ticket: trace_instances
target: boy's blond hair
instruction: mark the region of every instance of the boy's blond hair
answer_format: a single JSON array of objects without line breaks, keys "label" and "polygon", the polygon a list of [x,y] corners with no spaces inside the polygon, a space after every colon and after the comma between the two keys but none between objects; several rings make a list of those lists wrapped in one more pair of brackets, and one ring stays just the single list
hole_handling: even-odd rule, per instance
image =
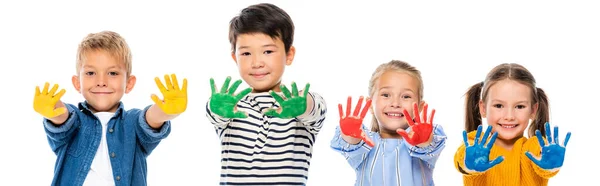
[{"label": "boy's blond hair", "polygon": [[77,62],[76,66],[77,74],[79,74],[83,62],[87,53],[95,51],[104,51],[108,53],[118,61],[123,63],[127,71],[127,77],[131,76],[132,66],[132,58],[130,49],[124,38],[117,33],[112,31],[103,31],[101,32],[88,34],[81,42],[78,47],[77,54]]}]

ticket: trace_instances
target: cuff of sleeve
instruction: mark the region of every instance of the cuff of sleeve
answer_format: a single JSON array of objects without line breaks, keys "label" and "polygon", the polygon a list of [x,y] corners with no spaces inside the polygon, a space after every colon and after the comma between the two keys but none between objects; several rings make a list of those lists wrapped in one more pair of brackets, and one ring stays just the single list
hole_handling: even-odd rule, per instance
[{"label": "cuff of sleeve", "polygon": [[304,122],[308,122],[312,121],[317,120],[318,116],[319,116],[316,112],[316,107],[318,107],[316,97],[310,92],[308,92],[308,96],[311,96],[313,104],[312,104],[313,106],[311,110],[305,114],[300,115],[296,117],[296,118],[304,123]]},{"label": "cuff of sleeve", "polygon": [[169,134],[170,130],[171,121],[165,121],[161,127],[160,129],[153,129],[148,123],[145,116],[148,110],[151,106],[151,105],[148,106],[144,108],[144,109],[139,116],[138,121],[145,134],[146,133],[149,137],[156,138],[163,138],[167,136]]},{"label": "cuff of sleeve", "polygon": [[355,144],[351,144],[347,142],[342,138],[341,129],[337,125],[335,134],[331,142],[331,147],[336,150],[343,152],[352,152],[362,148],[365,148],[370,149],[370,147],[366,145],[364,141],[360,139],[359,143]]},{"label": "cuff of sleeve", "polygon": [[49,132],[54,133],[60,133],[68,131],[74,124],[75,117],[74,116],[75,113],[74,113],[77,108],[69,104],[64,104],[67,109],[67,111],[69,114],[68,118],[63,125],[56,125],[51,121],[48,119],[44,118],[43,121],[45,127]]}]

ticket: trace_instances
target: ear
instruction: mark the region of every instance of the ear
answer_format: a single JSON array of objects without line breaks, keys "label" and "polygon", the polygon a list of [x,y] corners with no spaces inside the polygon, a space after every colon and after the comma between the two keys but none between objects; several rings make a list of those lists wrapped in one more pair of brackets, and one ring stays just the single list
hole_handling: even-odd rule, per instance
[{"label": "ear", "polygon": [[131,75],[127,78],[126,82],[126,86],[125,93],[129,93],[133,88],[136,82],[136,77],[132,75]]},{"label": "ear", "polygon": [[532,113],[531,116],[530,116],[532,120],[536,118],[534,117],[536,117],[539,105],[540,104],[536,103],[532,106],[533,111],[532,109]]},{"label": "ear", "polygon": [[237,64],[237,58],[235,52],[232,51],[231,54],[231,56],[235,63]]},{"label": "ear", "polygon": [[80,81],[78,76],[74,75],[72,77],[72,83],[75,89],[80,93],[81,93],[80,88],[81,90],[81,86]]},{"label": "ear", "polygon": [[293,46],[291,46],[289,50],[286,54],[286,65],[291,65],[295,56],[295,47]]},{"label": "ear", "polygon": [[481,100],[480,100],[478,105],[479,107],[480,114],[484,119],[486,116],[485,103]]}]

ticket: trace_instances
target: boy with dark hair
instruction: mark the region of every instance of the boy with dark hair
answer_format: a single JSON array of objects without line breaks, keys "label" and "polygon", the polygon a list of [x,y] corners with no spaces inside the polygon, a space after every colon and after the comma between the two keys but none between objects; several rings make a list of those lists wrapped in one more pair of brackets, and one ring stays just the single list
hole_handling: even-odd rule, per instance
[{"label": "boy with dark hair", "polygon": [[293,82],[291,91],[280,83],[285,67],[292,64],[295,53],[293,44],[294,25],[289,15],[277,6],[266,3],[249,6],[242,10],[240,14],[230,21],[229,38],[232,48],[232,58],[236,63],[242,79],[252,87],[244,90],[238,94],[234,94],[243,80],[238,80],[230,87],[231,76],[227,78],[218,92],[213,79],[210,80],[211,84],[212,94],[206,106],[208,118],[214,126],[222,144],[221,158],[221,185],[306,185],[312,150],[316,137],[322,126],[326,113],[326,105],[324,99],[318,94],[314,92],[309,92],[309,84],[300,92]]}]

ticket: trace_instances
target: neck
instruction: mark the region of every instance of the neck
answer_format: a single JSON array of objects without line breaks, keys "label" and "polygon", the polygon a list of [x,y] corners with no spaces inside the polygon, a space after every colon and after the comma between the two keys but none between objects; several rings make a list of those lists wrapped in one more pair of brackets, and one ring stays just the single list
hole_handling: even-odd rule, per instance
[{"label": "neck", "polygon": [[382,127],[379,131],[379,133],[382,139],[386,138],[390,138],[401,139],[402,137],[395,131],[388,130],[383,128]]},{"label": "neck", "polygon": [[517,141],[521,138],[519,137],[517,137],[513,139],[505,139],[497,138],[494,144],[496,146],[501,147],[507,150],[512,150],[513,147],[516,142]]}]

